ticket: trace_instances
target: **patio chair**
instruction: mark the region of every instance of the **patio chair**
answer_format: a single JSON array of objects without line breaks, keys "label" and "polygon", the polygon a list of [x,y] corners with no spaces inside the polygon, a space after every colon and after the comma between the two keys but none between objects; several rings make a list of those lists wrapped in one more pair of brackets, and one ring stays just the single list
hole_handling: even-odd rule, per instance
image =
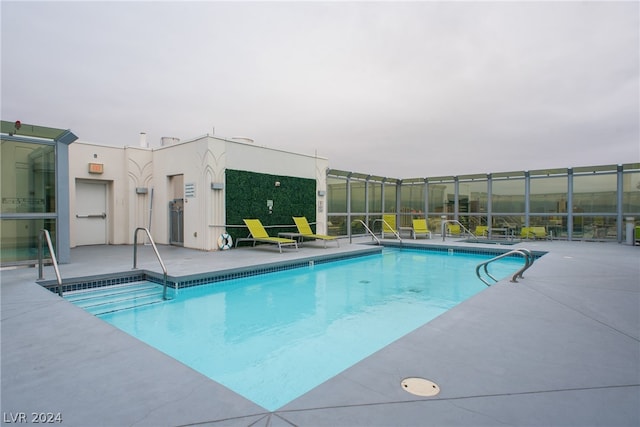
[{"label": "patio chair", "polygon": [[249,237],[245,238],[240,238],[236,240],[236,248],[240,241],[252,241],[254,247],[257,242],[276,244],[278,247],[281,254],[282,252],[282,246],[295,246],[297,251],[298,247],[296,240],[269,236],[259,219],[242,219],[248,228],[250,233]]},{"label": "patio chair", "polygon": [[461,228],[459,224],[453,223],[447,223],[446,225],[447,229],[447,233],[450,235],[460,235],[461,233]]},{"label": "patio chair", "polygon": [[485,226],[477,225],[474,232],[475,236],[482,237],[487,237],[488,235],[488,226]]},{"label": "patio chair", "polygon": [[424,235],[430,239],[432,238],[431,232],[428,228],[426,219],[412,219],[412,235],[415,241],[417,235]]},{"label": "patio chair", "polygon": [[394,234],[395,237],[399,238],[399,233],[396,226],[396,214],[387,214],[383,216],[382,229],[382,238],[384,238],[384,232]]},{"label": "patio chair", "polygon": [[532,226],[528,227],[522,227],[521,232],[521,238],[529,239],[533,238],[534,239],[548,239],[549,237],[544,226]]},{"label": "patio chair", "polygon": [[339,248],[339,241],[337,236],[331,236],[327,235],[315,234],[311,228],[306,217],[292,217],[295,223],[299,233],[303,238],[315,239],[324,241],[324,246],[326,249],[327,241],[335,241]]}]

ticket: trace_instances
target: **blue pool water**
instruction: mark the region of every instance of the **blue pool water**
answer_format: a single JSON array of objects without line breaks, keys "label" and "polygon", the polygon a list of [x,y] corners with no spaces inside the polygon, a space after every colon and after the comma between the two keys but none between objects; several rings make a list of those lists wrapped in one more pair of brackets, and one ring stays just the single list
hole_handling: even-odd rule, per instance
[{"label": "blue pool water", "polygon": [[[475,275],[475,266],[492,256],[427,251],[386,249],[380,254],[193,287],[181,290],[173,300],[100,315],[102,319],[158,349],[269,410],[275,410],[487,287]],[[522,259],[506,258],[491,264],[490,273],[499,278],[513,274],[523,263]]]}]

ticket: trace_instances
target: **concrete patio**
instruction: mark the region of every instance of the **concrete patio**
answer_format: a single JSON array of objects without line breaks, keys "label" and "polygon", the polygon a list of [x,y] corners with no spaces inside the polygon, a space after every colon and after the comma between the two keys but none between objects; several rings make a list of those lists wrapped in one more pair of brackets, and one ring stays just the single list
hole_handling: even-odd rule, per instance
[{"label": "concrete patio", "polygon": [[[61,425],[70,426],[444,426],[640,426],[640,247],[614,243],[546,241],[527,241],[504,249],[521,247],[546,252],[517,284],[504,279],[274,412],[270,412],[73,305],[35,283],[38,269],[24,268],[1,271],[2,412],[4,424],[16,423],[23,413],[29,423],[33,413],[61,414]],[[304,244],[299,251],[286,250],[282,255],[272,247],[240,248],[218,252],[203,252],[168,246],[158,248],[170,274],[175,276],[223,270],[370,249],[369,238],[358,242],[341,241],[341,246],[323,249],[321,243]],[[97,246],[72,249],[72,262],[59,266],[63,279],[132,270],[132,246]],[[437,383],[442,391],[435,397],[420,397],[407,393],[399,384],[405,377],[422,377]],[[138,268],[159,272],[159,266],[149,247],[140,247]],[[437,239],[418,241],[422,244],[470,248],[484,245]],[[55,277],[51,266],[44,268],[47,280]]]}]

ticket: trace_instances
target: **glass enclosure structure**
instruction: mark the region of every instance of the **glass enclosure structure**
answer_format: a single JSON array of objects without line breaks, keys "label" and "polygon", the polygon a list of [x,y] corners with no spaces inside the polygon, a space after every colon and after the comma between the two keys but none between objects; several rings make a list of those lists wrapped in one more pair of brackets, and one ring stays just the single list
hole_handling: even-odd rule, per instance
[{"label": "glass enclosure structure", "polygon": [[59,262],[69,262],[69,226],[68,163],[68,144],[78,139],[70,131],[2,121],[2,135],[0,141],[1,176],[0,191],[1,198],[0,217],[0,262],[2,266],[26,263],[31,263],[38,258],[38,246],[41,229],[49,230]]},{"label": "glass enclosure structure", "polygon": [[413,218],[425,218],[432,233],[440,233],[442,220],[457,220],[472,233],[482,235],[479,230],[504,236],[527,237],[522,231],[524,227],[543,227],[547,238],[569,240],[623,241],[626,237],[625,222],[634,220],[640,223],[640,162],[621,165],[610,165],[455,176],[420,178],[401,180],[336,170],[328,170],[328,208],[329,233],[333,235],[357,235],[366,233],[363,223],[375,232],[379,232],[382,226],[380,220],[383,214],[395,214],[399,231],[409,231]]}]

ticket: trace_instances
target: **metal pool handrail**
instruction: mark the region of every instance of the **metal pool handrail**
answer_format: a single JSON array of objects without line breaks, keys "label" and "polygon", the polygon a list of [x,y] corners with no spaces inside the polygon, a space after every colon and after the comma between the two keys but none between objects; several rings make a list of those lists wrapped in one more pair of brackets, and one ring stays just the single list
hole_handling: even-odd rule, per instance
[{"label": "metal pool handrail", "polygon": [[137,265],[137,241],[138,231],[144,230],[148,238],[162,269],[163,273],[163,300],[166,300],[167,278],[167,270],[163,262],[156,246],[154,242],[148,229],[143,227],[137,227],[134,233],[134,239],[133,268],[135,269]]},{"label": "metal pool handrail", "polygon": [[487,268],[490,263],[505,257],[517,254],[523,256],[525,260],[524,266],[515,273],[511,278],[511,282],[517,283],[517,277],[523,278],[523,274],[534,262],[535,258],[531,252],[531,251],[525,248],[518,249],[515,249],[495,257],[476,266],[476,274],[479,279],[488,286],[492,285],[482,277],[480,273],[480,268],[484,266],[484,271],[486,275],[496,282],[499,281],[488,272]]},{"label": "metal pool handrail", "polygon": [[[356,221],[361,223],[368,232],[377,243],[379,245],[380,245],[380,241],[375,235],[371,229],[366,225],[364,221],[358,219]],[[350,243],[351,241],[351,232],[350,234]]]},{"label": "metal pool handrail", "polygon": [[384,236],[384,225],[386,225],[401,243],[402,241],[401,237],[398,232],[392,228],[388,222],[383,219],[377,219],[375,220],[374,221],[374,225],[376,222],[380,222],[383,224],[382,233]]},{"label": "metal pool handrail", "polygon": [[39,276],[39,280],[44,280],[43,267],[43,260],[44,258],[42,248],[42,242],[43,236],[45,237],[51,257],[55,273],[58,286],[58,292],[59,296],[63,296],[61,275],[60,274],[56,257],[53,247],[51,239],[50,234],[47,229],[41,229],[39,235],[38,254]]},{"label": "metal pool handrail", "polygon": [[465,233],[469,234],[473,239],[478,240],[478,238],[459,221],[457,220],[443,220],[441,224],[441,229],[442,239],[443,243],[445,241],[446,233],[446,224],[449,223],[453,223],[459,225]]}]

